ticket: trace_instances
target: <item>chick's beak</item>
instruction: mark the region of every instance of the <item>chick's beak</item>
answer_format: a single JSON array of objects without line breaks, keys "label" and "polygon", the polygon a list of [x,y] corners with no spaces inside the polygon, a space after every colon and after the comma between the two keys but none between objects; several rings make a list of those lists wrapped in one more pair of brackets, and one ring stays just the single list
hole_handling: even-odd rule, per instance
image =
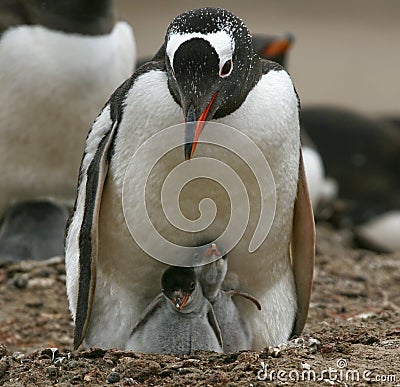
[{"label": "chick's beak", "polygon": [[176,308],[180,311],[184,308],[189,298],[189,294],[186,294],[182,297],[177,297],[172,300]]},{"label": "chick's beak", "polygon": [[220,257],[221,255],[221,253],[218,248],[216,244],[214,243],[212,243],[205,253],[204,256],[204,258],[208,258],[214,256]]},{"label": "chick's beak", "polygon": [[185,119],[185,137],[184,152],[186,160],[191,159],[195,151],[199,138],[202,131],[206,122],[210,109],[218,93],[219,92],[215,92],[212,97],[208,104],[204,110],[197,119],[196,115],[194,105],[190,105],[187,111]]}]

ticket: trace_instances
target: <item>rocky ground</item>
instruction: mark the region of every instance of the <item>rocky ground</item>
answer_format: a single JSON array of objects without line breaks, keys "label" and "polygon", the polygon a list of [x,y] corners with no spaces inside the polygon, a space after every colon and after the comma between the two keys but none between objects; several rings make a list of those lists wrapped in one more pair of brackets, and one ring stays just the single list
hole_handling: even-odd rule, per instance
[{"label": "rocky ground", "polygon": [[60,257],[41,262],[26,262],[0,265],[0,386],[61,386],[80,385],[101,386],[105,385],[128,386],[262,386],[272,381],[277,385],[353,385],[357,386],[368,385],[400,386],[400,254],[379,254],[352,248],[348,232],[336,232],[326,225],[319,225],[317,232],[317,250],[315,280],[309,318],[303,336],[280,347],[270,347],[261,352],[245,352],[229,355],[205,353],[181,357],[150,355],[113,350],[106,351],[98,349],[76,352],[72,350],[73,325],[67,307],[64,264]]}]

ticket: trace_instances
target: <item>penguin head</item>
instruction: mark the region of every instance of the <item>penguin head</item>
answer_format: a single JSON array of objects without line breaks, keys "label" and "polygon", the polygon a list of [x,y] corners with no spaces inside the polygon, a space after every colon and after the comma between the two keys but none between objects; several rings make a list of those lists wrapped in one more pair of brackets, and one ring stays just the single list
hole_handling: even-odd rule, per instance
[{"label": "penguin head", "polygon": [[252,40],[254,49],[260,57],[265,59],[275,61],[285,68],[286,62],[286,55],[289,49],[292,45],[294,41],[294,36],[290,33],[286,33],[281,35],[268,35],[264,34],[254,35]]},{"label": "penguin head", "polygon": [[194,272],[193,268],[183,267],[170,267],[163,274],[161,282],[162,292],[166,298],[170,301],[176,310],[184,313],[183,309],[188,310],[188,308],[192,303],[200,287],[197,281],[195,272]]},{"label": "penguin head", "polygon": [[210,263],[204,264],[195,268],[195,270],[202,288],[204,295],[209,299],[215,299],[218,295],[221,289],[221,287],[226,275],[228,266],[227,261],[227,255],[220,252],[222,251],[215,243],[211,243],[200,258],[202,263],[214,260]]},{"label": "penguin head", "polygon": [[260,78],[262,73],[261,64],[258,54],[254,51],[250,32],[240,19],[228,11],[216,8],[202,8],[186,12],[176,17],[168,27],[165,40],[166,54],[166,63],[169,88],[174,98],[181,106],[186,124],[184,153],[186,159],[190,159],[193,155],[202,130],[207,120],[215,119],[228,115],[237,109],[245,99],[248,93]]},{"label": "penguin head", "polygon": [[51,0],[31,0],[28,2],[24,2],[24,16],[27,20],[23,21],[27,24],[39,24],[50,29],[70,34],[93,35],[103,35],[111,32],[115,23],[114,14],[114,9],[112,0],[59,0],[55,1]]}]

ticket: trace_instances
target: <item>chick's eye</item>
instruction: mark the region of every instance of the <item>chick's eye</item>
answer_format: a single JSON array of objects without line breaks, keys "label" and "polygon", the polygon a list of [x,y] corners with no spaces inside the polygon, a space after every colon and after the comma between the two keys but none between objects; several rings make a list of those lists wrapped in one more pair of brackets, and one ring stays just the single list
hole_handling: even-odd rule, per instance
[{"label": "chick's eye", "polygon": [[192,282],[190,286],[191,291],[193,291],[195,288],[195,282]]},{"label": "chick's eye", "polygon": [[225,77],[229,75],[231,75],[230,74],[232,70],[232,60],[230,59],[225,62],[220,71],[220,75],[221,77]]}]

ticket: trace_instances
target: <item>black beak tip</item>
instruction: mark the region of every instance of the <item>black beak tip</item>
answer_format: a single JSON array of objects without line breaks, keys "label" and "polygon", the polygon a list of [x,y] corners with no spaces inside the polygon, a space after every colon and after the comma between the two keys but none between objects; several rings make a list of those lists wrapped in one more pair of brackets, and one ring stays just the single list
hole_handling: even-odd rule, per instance
[{"label": "black beak tip", "polygon": [[191,143],[186,143],[184,146],[184,150],[185,160],[189,160],[191,159],[191,155],[193,144]]}]

